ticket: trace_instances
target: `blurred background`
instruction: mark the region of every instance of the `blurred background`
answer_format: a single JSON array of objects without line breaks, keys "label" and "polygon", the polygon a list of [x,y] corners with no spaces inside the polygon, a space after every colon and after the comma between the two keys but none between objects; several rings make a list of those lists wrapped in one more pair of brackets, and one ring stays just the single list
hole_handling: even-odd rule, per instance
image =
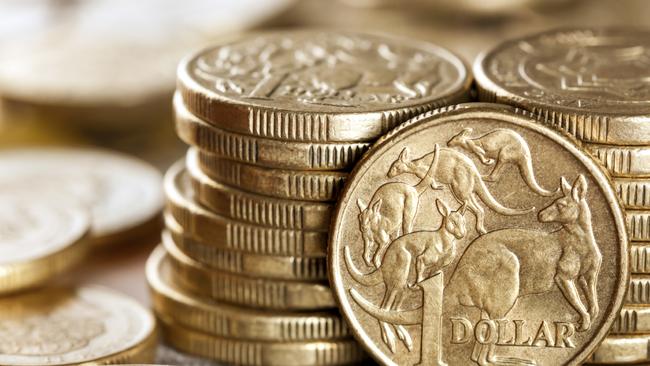
[{"label": "blurred background", "polygon": [[[47,146],[102,147],[127,153],[148,160],[162,171],[182,155],[185,149],[173,133],[171,99],[175,84],[175,66],[184,55],[237,33],[270,29],[313,27],[390,33],[437,43],[454,51],[470,65],[478,54],[505,39],[556,27],[589,26],[650,26],[650,0],[367,0],[183,0],[0,0],[0,149],[28,146]],[[133,296],[148,306],[148,298],[144,274],[144,262],[159,239],[157,235],[137,242],[105,249],[68,277],[68,281],[104,284]]]}]

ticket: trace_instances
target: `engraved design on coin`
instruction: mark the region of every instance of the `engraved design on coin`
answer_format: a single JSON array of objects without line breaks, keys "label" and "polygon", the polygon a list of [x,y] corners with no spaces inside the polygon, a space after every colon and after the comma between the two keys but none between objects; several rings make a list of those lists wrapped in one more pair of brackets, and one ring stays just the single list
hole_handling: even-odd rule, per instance
[{"label": "engraved design on coin", "polygon": [[[619,309],[610,307],[614,297],[622,305],[626,284],[620,281],[613,285],[610,276],[625,278],[627,250],[617,246],[616,262],[624,264],[612,270],[611,234],[618,246],[627,246],[622,212],[613,191],[597,164],[586,156],[580,157],[585,165],[575,165],[578,149],[529,119],[507,114],[518,121],[510,124],[485,116],[503,107],[466,105],[459,111],[439,112],[447,118],[425,117],[377,144],[353,172],[342,198],[345,203],[338,208],[330,245],[332,285],[354,333],[382,364],[391,365],[507,365],[578,364],[596,346],[595,337],[604,338]],[[554,147],[559,160],[572,162],[556,166],[539,152]],[[484,108],[475,114],[481,123],[471,123],[473,117],[462,116],[462,109]],[[492,200],[508,211],[484,212],[482,203],[491,208]],[[408,158],[409,149],[417,150],[422,157],[413,160]],[[505,128],[525,121],[527,127]],[[603,292],[607,285],[614,293]],[[617,224],[611,224],[612,211]]]},{"label": "engraved design on coin", "polygon": [[315,32],[302,34],[258,36],[249,40],[224,46],[214,51],[201,55],[195,62],[193,73],[198,80],[224,96],[242,98],[246,100],[284,102],[297,106],[358,107],[372,105],[399,104],[406,101],[442,94],[456,81],[456,72],[438,55],[418,48],[401,45],[379,37],[325,32]]}]

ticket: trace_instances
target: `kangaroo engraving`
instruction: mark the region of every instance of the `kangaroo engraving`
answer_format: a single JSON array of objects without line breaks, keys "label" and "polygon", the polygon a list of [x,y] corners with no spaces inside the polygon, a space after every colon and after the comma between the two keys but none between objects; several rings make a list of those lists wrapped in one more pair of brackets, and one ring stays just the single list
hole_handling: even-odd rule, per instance
[{"label": "kangaroo engraving", "polygon": [[[445,291],[445,299],[451,303],[480,309],[482,319],[493,320],[504,319],[522,296],[549,292],[557,286],[570,304],[580,316],[579,331],[590,330],[592,319],[598,316],[599,310],[598,306],[597,285],[602,257],[593,234],[590,210],[586,199],[587,182],[581,174],[571,186],[563,177],[561,183],[563,195],[538,213],[539,222],[558,223],[563,226],[555,232],[518,229],[505,229],[491,232],[474,240],[462,256]],[[475,344],[471,359],[481,366],[499,364],[503,359],[494,354],[496,340],[493,344]],[[587,307],[581,297],[579,288],[587,303]],[[521,362],[531,364],[530,359]]]},{"label": "kangaroo engraving", "polygon": [[529,147],[525,140],[517,133],[509,129],[495,129],[490,132],[478,137],[469,137],[473,130],[470,128],[465,128],[461,132],[450,139],[447,144],[448,146],[461,148],[478,156],[479,160],[486,165],[494,165],[491,173],[483,177],[484,180],[493,182],[498,180],[507,164],[512,164],[516,166],[525,182],[530,189],[539,195],[544,196],[553,196],[559,192],[559,188],[553,192],[545,189],[540,186],[535,178],[531,154]]},{"label": "kangaroo engraving", "polygon": [[[367,205],[360,199],[356,200],[360,212],[358,216],[360,229],[364,243],[364,259],[367,265],[379,268],[385,252],[391,242],[400,236],[412,232],[413,226],[419,203],[419,197],[431,186],[432,174],[439,160],[437,158],[429,161],[429,167],[422,176],[422,180],[415,186],[402,182],[390,182],[382,185],[376,191]],[[434,150],[438,152],[439,148],[436,144]]]},{"label": "kangaroo engraving", "polygon": [[[439,228],[433,231],[418,231],[401,236],[392,242],[385,253],[381,266],[371,273],[365,274],[356,268],[351,258],[349,248],[345,247],[345,258],[349,273],[358,282],[366,286],[375,286],[384,283],[386,291],[380,308],[386,311],[397,311],[401,306],[407,292],[421,282],[437,273],[452,262],[456,255],[456,242],[465,236],[467,232],[465,219],[461,211],[451,211],[441,200],[436,200],[437,211],[442,215],[442,222]],[[380,321],[380,327],[383,341],[394,354],[396,347],[396,340],[394,328],[399,338],[410,351],[412,347],[412,340],[407,330],[401,325],[394,325],[384,321]]]},{"label": "kangaroo engraving", "polygon": [[439,148],[438,152],[434,151],[414,160],[410,160],[408,148],[404,148],[396,161],[392,163],[387,176],[391,178],[403,174],[413,174],[421,179],[425,177],[432,162],[437,159],[438,161],[430,174],[431,188],[438,188],[440,183],[447,185],[458,202],[472,212],[476,218],[476,229],[481,235],[487,232],[484,225],[485,212],[478,199],[485,203],[489,208],[502,215],[520,215],[529,213],[534,211],[534,207],[527,209],[515,209],[502,206],[490,193],[473,161],[463,153],[450,148]]}]

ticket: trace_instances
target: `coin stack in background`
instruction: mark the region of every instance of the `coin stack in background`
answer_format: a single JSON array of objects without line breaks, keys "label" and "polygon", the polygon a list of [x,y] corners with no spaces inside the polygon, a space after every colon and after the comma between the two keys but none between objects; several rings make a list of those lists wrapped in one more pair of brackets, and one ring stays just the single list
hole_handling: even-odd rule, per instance
[{"label": "coin stack in background", "polygon": [[169,169],[165,181],[167,201],[163,245],[151,255],[146,272],[166,342],[179,350],[229,363],[279,365],[308,364],[331,365],[358,362],[366,358],[339,314],[327,278],[326,263],[328,232],[335,201],[350,169],[375,139],[410,117],[439,106],[468,100],[471,78],[463,62],[447,51],[429,44],[369,35],[326,32],[280,32],[243,38],[202,51],[180,64],[177,94],[174,99],[177,133],[190,146],[186,159]]},{"label": "coin stack in background", "polygon": [[595,363],[637,363],[650,361],[648,350],[650,343],[650,84],[650,33],[639,29],[575,29],[571,30],[556,30],[504,43],[477,60],[475,70],[481,100],[511,104],[529,111],[548,124],[574,136],[582,146],[599,160],[610,174],[613,183],[626,212],[626,221],[631,242],[630,257],[632,275],[625,304],[608,337],[590,359]]}]

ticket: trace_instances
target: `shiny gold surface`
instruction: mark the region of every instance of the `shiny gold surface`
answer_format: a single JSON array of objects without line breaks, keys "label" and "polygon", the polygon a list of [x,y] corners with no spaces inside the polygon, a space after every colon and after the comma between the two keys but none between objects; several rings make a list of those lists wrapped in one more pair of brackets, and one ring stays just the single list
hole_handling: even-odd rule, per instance
[{"label": "shiny gold surface", "polygon": [[648,360],[648,348],[650,345],[650,335],[634,335],[632,336],[608,336],[600,345],[593,355],[590,356],[587,362],[593,364],[642,364]]},{"label": "shiny gold surface", "polygon": [[[628,279],[628,245],[621,207],[606,175],[597,163],[569,141],[512,107],[484,104],[467,104],[419,117],[381,139],[357,166],[341,199],[333,225],[329,250],[332,285],[342,310],[357,338],[376,359],[387,365],[424,363],[479,364],[512,360],[521,364],[577,365],[586,359],[607,334],[622,305]],[[382,231],[393,241],[383,240]]]}]

